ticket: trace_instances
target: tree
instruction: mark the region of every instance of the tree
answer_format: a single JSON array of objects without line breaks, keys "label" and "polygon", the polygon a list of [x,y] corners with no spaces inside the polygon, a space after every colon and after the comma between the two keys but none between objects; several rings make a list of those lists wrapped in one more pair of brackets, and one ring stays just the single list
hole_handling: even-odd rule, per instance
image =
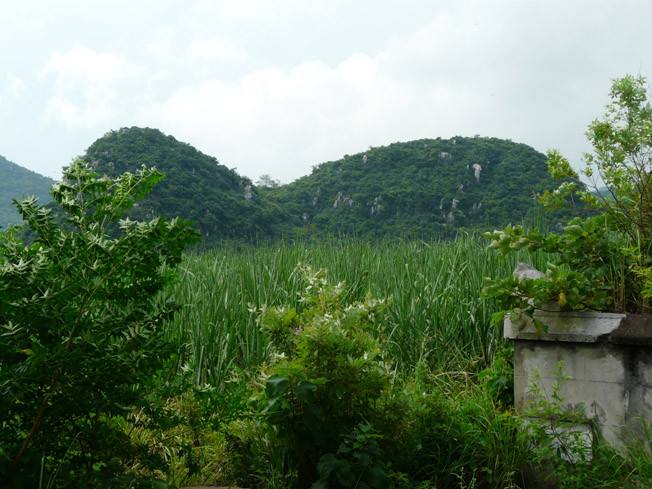
[{"label": "tree", "polygon": [[[522,226],[513,226],[489,234],[493,246],[505,252],[526,248],[532,251],[541,250],[556,255],[558,264],[549,266],[544,277],[534,280],[520,280],[513,277],[492,283],[486,288],[490,294],[508,299],[507,306],[528,312],[554,299],[561,308],[607,310],[625,312],[649,312],[652,295],[652,106],[648,100],[645,78],[628,75],[613,82],[605,115],[590,124],[587,134],[594,150],[584,155],[586,177],[593,180],[593,189],[585,189],[568,161],[556,149],[548,152],[548,165],[551,177],[563,181],[556,190],[543,193],[542,202],[548,207],[557,208],[568,204],[570,199],[580,198],[595,210],[594,216],[570,221],[561,233],[542,234],[536,231],[526,231]],[[525,314],[523,321],[532,322]]]},{"label": "tree", "polygon": [[15,203],[24,221],[27,232],[14,228],[0,235],[0,478],[17,487],[37,487],[41,475],[55,483],[58,477],[77,487],[121,474],[125,457],[131,457],[127,436],[115,428],[114,417],[127,412],[137,404],[149,379],[167,357],[168,349],[162,335],[162,322],[175,312],[175,304],[159,302],[158,294],[173,277],[170,272],[181,260],[184,247],[197,237],[189,223],[178,219],[167,220],[156,218],[142,222],[122,218],[136,201],[146,195],[163,176],[155,169],[146,168],[111,179],[96,175],[84,160],[76,160],[64,171],[63,180],[51,188],[55,206],[40,206],[34,198]]},{"label": "tree", "polygon": [[[576,181],[565,182],[553,193],[546,196],[544,202],[550,204],[560,204],[573,192],[579,191],[584,200],[610,215],[618,229],[634,240],[643,240],[645,249],[649,249],[652,238],[652,108],[648,100],[645,78],[629,75],[613,81],[610,93],[611,100],[602,119],[596,119],[590,124],[586,134],[593,147],[593,151],[583,154],[586,165],[583,174],[592,181],[592,192],[581,191]],[[577,174],[566,159],[556,149],[548,152],[550,172],[555,179],[577,178]]]},{"label": "tree", "polygon": [[256,185],[260,187],[271,188],[277,188],[281,186],[280,181],[274,179],[268,174],[262,174],[264,175],[260,175],[259,179],[257,180]]}]

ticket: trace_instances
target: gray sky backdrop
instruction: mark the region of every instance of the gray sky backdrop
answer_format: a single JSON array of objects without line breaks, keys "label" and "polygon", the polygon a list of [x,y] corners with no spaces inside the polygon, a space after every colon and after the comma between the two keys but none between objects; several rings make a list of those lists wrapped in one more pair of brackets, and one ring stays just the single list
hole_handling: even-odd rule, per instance
[{"label": "gray sky backdrop", "polygon": [[652,1],[465,0],[240,0],[236,1],[170,0],[1,0],[0,13],[0,153],[12,161],[57,179],[64,164],[109,130],[132,125],[155,127],[209,154],[254,180],[265,172],[285,182],[309,173],[312,165],[376,146],[425,137],[464,135],[495,136],[529,144],[541,151],[554,146],[577,162],[587,147],[584,135],[587,124],[604,110],[611,79],[629,73],[652,76]]}]

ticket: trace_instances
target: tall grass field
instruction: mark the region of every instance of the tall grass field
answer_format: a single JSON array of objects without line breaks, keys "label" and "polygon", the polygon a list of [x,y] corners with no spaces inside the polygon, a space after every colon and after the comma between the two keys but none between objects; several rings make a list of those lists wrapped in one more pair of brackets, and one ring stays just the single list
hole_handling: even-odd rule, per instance
[{"label": "tall grass field", "polygon": [[345,281],[355,300],[370,296],[388,300],[388,316],[382,332],[390,349],[388,356],[398,369],[410,369],[419,361],[424,361],[437,370],[452,371],[459,370],[474,371],[487,365],[501,343],[502,329],[490,323],[491,314],[496,311],[496,305],[480,297],[484,277],[503,276],[512,272],[519,260],[541,266],[546,257],[525,255],[504,257],[487,247],[489,243],[481,237],[463,236],[451,241],[432,242],[376,243],[353,241],[330,241],[319,243],[274,244],[253,246],[228,245],[188,256],[181,268],[181,277],[171,295],[183,307],[168,326],[168,336],[179,346],[179,367],[191,370],[197,384],[221,385],[235,368],[252,369],[266,359],[267,345],[257,323],[257,313],[262,307],[296,303],[301,284],[295,269],[300,264],[326,269],[332,281]]}]

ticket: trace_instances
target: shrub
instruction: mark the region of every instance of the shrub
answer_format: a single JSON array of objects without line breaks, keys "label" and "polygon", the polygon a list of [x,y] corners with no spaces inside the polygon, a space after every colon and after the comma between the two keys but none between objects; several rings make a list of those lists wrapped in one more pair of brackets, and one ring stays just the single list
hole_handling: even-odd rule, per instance
[{"label": "shrub", "polygon": [[330,285],[324,272],[304,267],[297,271],[303,275],[306,285],[300,297],[299,308],[274,308],[263,312],[261,322],[272,343],[274,359],[269,369],[265,372],[264,389],[260,394],[265,419],[276,428],[279,436],[287,446],[289,468],[297,471],[300,486],[304,486],[318,479],[318,463],[323,468],[327,463],[326,456],[334,458],[337,453],[341,454],[344,437],[361,428],[361,423],[373,418],[374,404],[389,384],[389,372],[384,367],[378,342],[370,332],[382,315],[383,302],[370,299],[365,302],[346,305],[344,301],[346,290],[344,284]]},{"label": "shrub", "polygon": [[154,469],[138,461],[129,466],[129,470],[140,477],[158,478],[164,480],[173,487],[210,484],[225,480],[228,476],[225,460],[227,460],[225,436],[216,427],[216,417],[221,417],[223,413],[222,409],[215,410],[216,404],[215,399],[229,396],[216,394],[213,389],[200,388],[188,388],[182,392],[173,396],[156,400],[152,398],[162,392],[158,388],[147,399],[149,406],[133,411],[126,417],[115,418],[116,424],[129,438],[130,442],[162,460],[162,466]]},{"label": "shrub", "polygon": [[384,302],[372,299],[349,304],[345,283],[329,284],[325,272],[299,267],[305,286],[299,297],[298,306],[263,309],[259,319],[272,344],[269,364],[265,367],[256,392],[252,416],[231,424],[228,429],[236,482],[255,487],[277,487],[260,476],[266,473],[278,483],[314,488],[383,487],[458,487],[462,484],[474,484],[478,487],[504,488],[514,481],[527,453],[518,418],[499,409],[492,397],[501,393],[469,382],[432,375],[423,361],[417,364],[412,377],[403,377],[395,372],[384,356],[382,344],[376,337],[382,329]]},{"label": "shrub", "polygon": [[389,398],[385,399],[383,408],[384,422],[378,422],[386,442],[382,445],[395,477],[398,473],[405,487],[414,487],[429,482],[433,487],[442,488],[473,487],[502,489],[508,487],[518,487],[520,473],[528,458],[526,436],[521,429],[521,420],[510,411],[503,411],[493,399],[490,391],[469,378],[462,376],[458,378],[449,374],[427,374],[421,381],[413,379],[394,389]]},{"label": "shrub", "polygon": [[161,335],[161,323],[175,312],[175,304],[156,302],[157,295],[174,276],[169,272],[181,259],[183,250],[195,235],[188,223],[175,219],[168,221],[156,218],[143,223],[122,218],[127,210],[163,177],[157,170],[146,168],[111,179],[94,174],[83,160],[76,160],[64,171],[63,180],[52,187],[54,207],[39,206],[33,198],[15,203],[25,222],[26,233],[17,228],[0,234],[0,478],[13,487],[119,485],[116,477],[123,473],[126,464],[139,454],[112,419],[128,412],[139,403],[151,377],[170,352]]},{"label": "shrub", "polygon": [[542,234],[536,230],[526,231],[522,226],[512,226],[488,234],[493,246],[506,254],[524,248],[531,251],[542,250],[556,255],[556,264],[549,265],[543,277],[532,280],[523,280],[513,277],[490,282],[486,290],[488,294],[503,299],[506,309],[512,309],[512,320],[517,324],[533,324],[531,312],[554,300],[561,309],[587,309],[632,312],[647,312],[652,294],[652,146],[652,105],[648,102],[645,78],[626,76],[612,82],[611,101],[603,118],[595,121],[589,126],[587,136],[594,149],[583,156],[586,163],[585,176],[593,181],[593,191],[586,190],[567,160],[556,150],[548,152],[548,164],[551,175],[562,182],[557,191],[544,193],[540,199],[550,209],[570,204],[578,197],[596,210],[597,215],[571,220],[560,233]]}]

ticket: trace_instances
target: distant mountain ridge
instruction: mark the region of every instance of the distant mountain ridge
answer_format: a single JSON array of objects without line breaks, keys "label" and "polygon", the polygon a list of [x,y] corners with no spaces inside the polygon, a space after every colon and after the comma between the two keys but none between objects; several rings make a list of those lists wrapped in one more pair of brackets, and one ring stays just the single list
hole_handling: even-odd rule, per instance
[{"label": "distant mountain ridge", "polygon": [[84,155],[98,172],[112,176],[138,169],[141,165],[156,166],[167,176],[133,212],[133,217],[147,218],[159,214],[168,217],[178,216],[194,221],[207,241],[236,238],[254,239],[258,238],[342,235],[379,238],[384,237],[423,238],[452,235],[461,230],[486,230],[527,220],[540,210],[535,196],[555,186],[548,174],[545,155],[524,144],[496,138],[466,137],[427,139],[397,143],[375,148],[316,166],[310,174],[286,185],[259,187],[211,157],[156,129],[133,127],[110,131],[91,145]]},{"label": "distant mountain ridge", "polygon": [[307,233],[318,232],[340,235],[422,237],[453,234],[460,229],[489,229],[523,221],[532,217],[539,207],[535,195],[555,187],[547,171],[546,156],[526,145],[496,138],[458,137],[448,139],[426,139],[390,144],[353,155],[346,155],[340,160],[323,163],[315,168],[311,174],[286,185],[265,191],[271,200],[283,208],[289,217],[288,224]]},{"label": "distant mountain ridge", "polygon": [[21,219],[11,200],[33,195],[39,198],[40,203],[46,203],[50,201],[50,189],[55,180],[53,180],[27,169],[0,156],[0,228],[5,228],[12,224],[19,224]]}]

